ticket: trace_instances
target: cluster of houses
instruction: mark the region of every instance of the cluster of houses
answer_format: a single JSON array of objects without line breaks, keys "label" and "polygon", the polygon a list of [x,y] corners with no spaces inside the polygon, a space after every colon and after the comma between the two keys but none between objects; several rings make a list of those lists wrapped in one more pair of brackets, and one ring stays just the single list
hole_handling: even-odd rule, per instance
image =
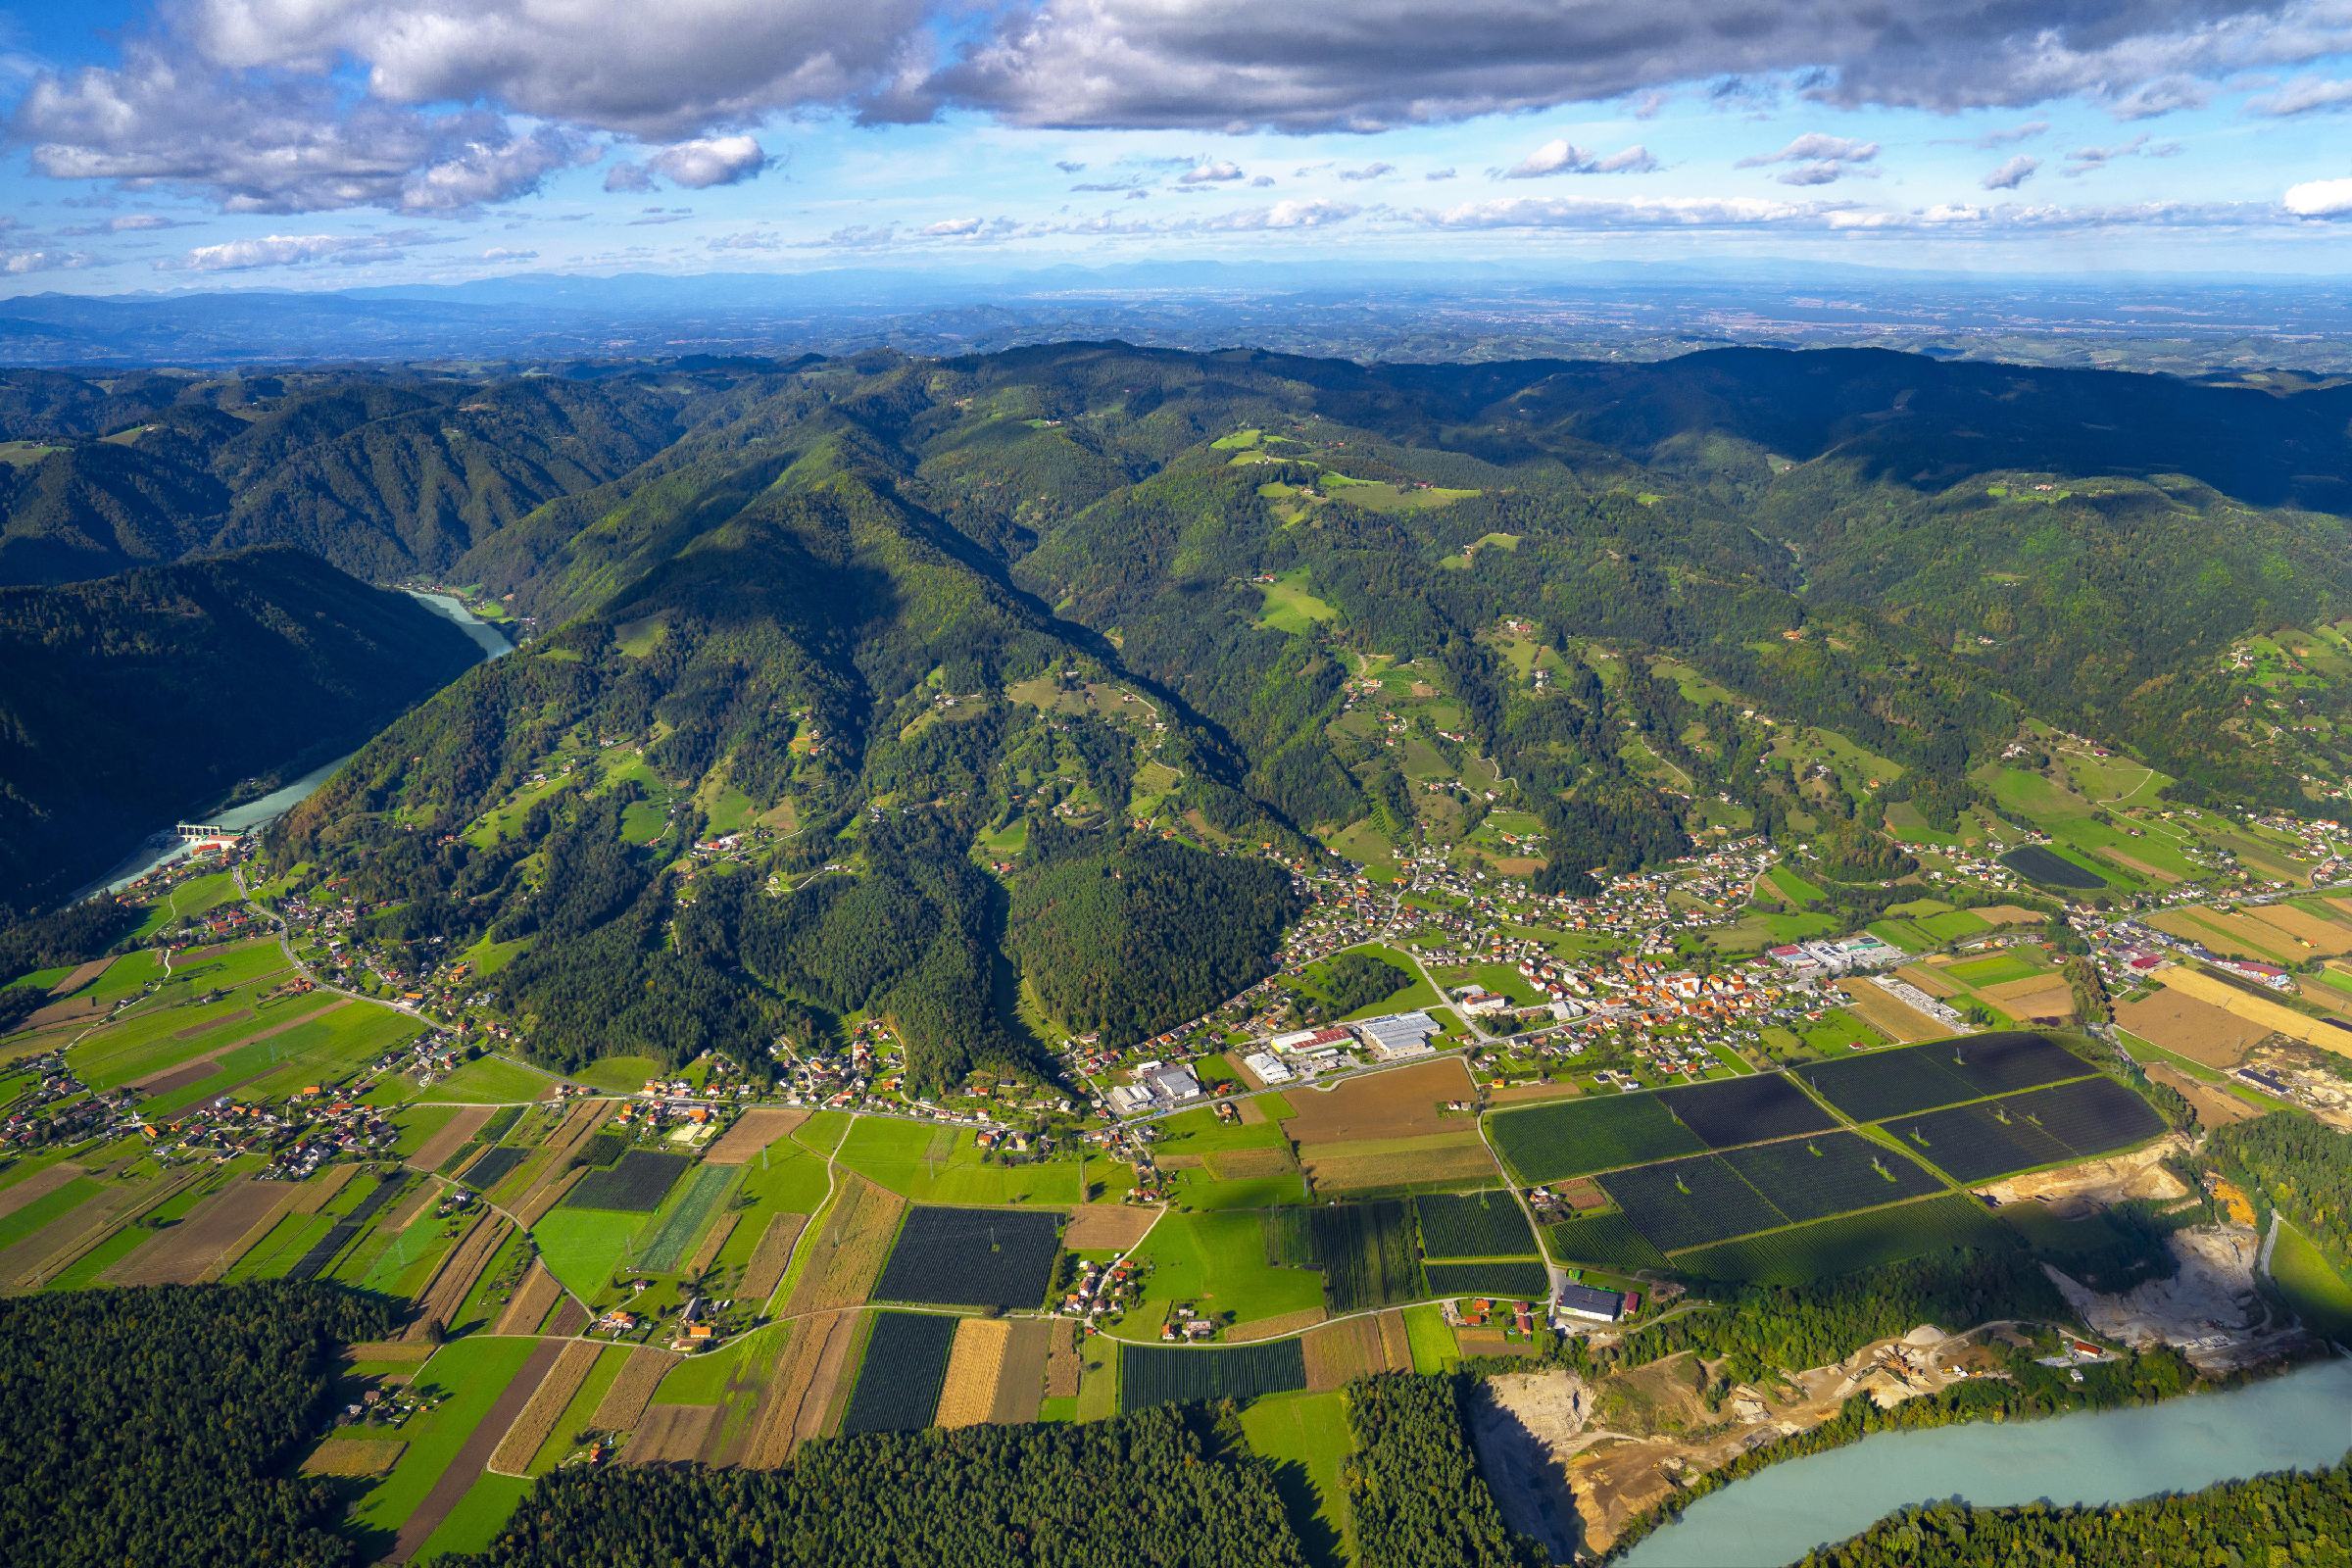
[{"label": "cluster of houses", "polygon": [[125,1088],[81,1098],[86,1087],[65,1062],[63,1052],[55,1051],[15,1063],[13,1071],[36,1074],[36,1080],[19,1093],[0,1128],[0,1148],[23,1151],[74,1144],[114,1132],[131,1115],[135,1093]]},{"label": "cluster of houses", "polygon": [[1860,971],[1870,971],[1895,966],[1905,961],[1908,956],[1901,950],[1865,931],[1833,940],[1814,940],[1777,946],[1767,951],[1770,959],[1796,974],[1840,976]]},{"label": "cluster of houses", "polygon": [[1143,1269],[1131,1256],[1123,1256],[1106,1265],[1082,1261],[1075,1281],[1064,1294],[1058,1309],[1061,1314],[1082,1320],[1091,1330],[1106,1318],[1115,1321],[1133,1303],[1140,1292]]}]

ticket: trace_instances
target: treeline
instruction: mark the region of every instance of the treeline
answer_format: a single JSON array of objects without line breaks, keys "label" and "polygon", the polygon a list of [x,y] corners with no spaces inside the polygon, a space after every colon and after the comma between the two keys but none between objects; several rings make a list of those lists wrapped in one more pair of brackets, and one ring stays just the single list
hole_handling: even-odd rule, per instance
[{"label": "treeline", "polygon": [[2265,1207],[2275,1209],[2307,1236],[2338,1271],[2352,1271],[2352,1137],[2308,1116],[2283,1110],[2218,1128],[2207,1143],[2207,1156]]},{"label": "treeline", "polygon": [[1072,1028],[1124,1045],[1198,1016],[1262,977],[1271,967],[1282,930],[1300,908],[1287,872],[1269,861],[1234,856],[1212,856],[1170,841],[1133,837],[1100,854],[1072,856],[1050,863],[1015,883],[1008,932],[1024,977],[1051,1013]]},{"label": "treeline", "polygon": [[806,1443],[788,1465],[774,1471],[680,1466],[560,1469],[539,1483],[487,1552],[443,1561],[467,1568],[904,1568],[914,1563],[989,1568],[1304,1568],[1305,1559],[1267,1463],[1250,1456],[1200,1407],[1162,1406],[1100,1422],[872,1434]]},{"label": "treeline", "polygon": [[23,1568],[117,1568],[131,1563],[338,1568],[358,1558],[337,1528],[340,1505],[331,1481],[283,1479],[297,1450],[316,1432],[332,1386],[339,1345],[385,1337],[400,1321],[394,1304],[318,1284],[270,1283],[87,1291],[0,1300],[0,1538],[10,1562]]},{"label": "treeline", "polygon": [[2019,1507],[1979,1507],[1949,1500],[1909,1509],[1883,1520],[1858,1537],[1809,1553],[1798,1568],[2014,1568],[2021,1564],[2068,1564],[2085,1568],[2152,1568],[2179,1563],[2242,1568],[2257,1564],[2334,1565],[2352,1563],[2352,1458],[2317,1472],[2284,1472],[2222,1483],[2201,1491],[2091,1507],[2054,1507],[2041,1502]]},{"label": "treeline", "polygon": [[1509,1530],[1479,1468],[1466,1435],[1462,1400],[1464,1378],[1389,1373],[1353,1382],[1348,1387],[1348,1418],[1357,1449],[1343,1462],[1342,1483],[1353,1514],[1361,1568],[1540,1568],[1550,1559],[1541,1544]]}]

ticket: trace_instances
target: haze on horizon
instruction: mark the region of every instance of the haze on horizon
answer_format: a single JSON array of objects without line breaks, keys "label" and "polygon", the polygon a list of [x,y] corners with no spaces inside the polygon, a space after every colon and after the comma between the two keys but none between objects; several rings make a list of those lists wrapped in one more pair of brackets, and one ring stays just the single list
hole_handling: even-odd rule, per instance
[{"label": "haze on horizon", "polygon": [[1593,0],[1303,0],[1284,7],[1143,0],[880,0],[863,7],[520,0],[112,0],[74,8],[19,2],[0,9],[0,285],[9,295],[445,282],[527,272],[783,272],[844,268],[1035,268],[1186,258],[1317,263],[1807,260],[1981,272],[2331,273],[2352,228],[2352,17],[2337,0],[2086,0],[2052,14],[1905,1],[1760,11],[1736,29],[1697,0],[1644,6],[1638,25]]}]

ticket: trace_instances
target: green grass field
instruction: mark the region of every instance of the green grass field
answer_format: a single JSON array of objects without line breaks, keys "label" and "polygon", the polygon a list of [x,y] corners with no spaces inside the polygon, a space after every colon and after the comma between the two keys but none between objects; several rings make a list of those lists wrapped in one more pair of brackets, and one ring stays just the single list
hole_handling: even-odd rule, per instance
[{"label": "green grass field", "polygon": [[916,1201],[957,1204],[1075,1203],[1084,1200],[1081,1164],[1074,1158],[1009,1165],[983,1155],[971,1131],[877,1117],[858,1117],[852,1126],[836,1156],[841,1164]]},{"label": "green grass field", "polygon": [[419,1097],[430,1101],[469,1103],[504,1103],[535,1102],[543,1097],[555,1078],[539,1069],[502,1056],[488,1055],[467,1062],[447,1077],[423,1089]]},{"label": "green grass field", "polygon": [[1356,1555],[1352,1513],[1342,1479],[1345,1462],[1355,1450],[1343,1392],[1274,1395],[1255,1399],[1242,1411],[1241,1426],[1252,1451],[1278,1465],[1276,1483],[1286,1509],[1306,1545],[1310,1561],[1325,1565],[1353,1562]]},{"label": "green grass field", "polygon": [[535,1484],[529,1479],[484,1472],[420,1547],[414,1561],[421,1565],[447,1555],[470,1555],[484,1551],[509,1520]]},{"label": "green grass field", "polygon": [[1292,635],[1305,635],[1316,625],[1336,619],[1339,611],[1312,593],[1307,572],[1301,568],[1280,574],[1273,583],[1255,584],[1263,598],[1263,606],[1258,620],[1259,624]]},{"label": "green grass field", "polygon": [[416,1387],[443,1390],[451,1396],[437,1407],[411,1418],[397,1433],[408,1445],[393,1470],[374,1484],[353,1504],[349,1517],[359,1529],[383,1532],[387,1539],[414,1513],[536,1347],[529,1338],[472,1338],[445,1344],[419,1371]]},{"label": "green grass field", "polygon": [[1460,1353],[1454,1330],[1445,1319],[1443,1306],[1433,1302],[1406,1307],[1403,1314],[1415,1372],[1426,1375],[1449,1371],[1459,1363]]},{"label": "green grass field", "polygon": [[1269,1262],[1262,1216],[1254,1209],[1205,1213],[1168,1213],[1159,1220],[1138,1251],[1150,1265],[1140,1304],[1113,1333],[1124,1339],[1154,1342],[1168,1306],[1188,1301],[1202,1313],[1245,1323],[1318,1308],[1323,1302],[1323,1278],[1313,1269],[1275,1266]]},{"label": "green grass field", "polygon": [[613,1274],[620,1266],[645,1215],[557,1205],[542,1216],[530,1232],[548,1267],[564,1286],[585,1300],[594,1301],[607,1291]]},{"label": "green grass field", "polygon": [[2271,1260],[2273,1279],[2287,1302],[2314,1332],[2341,1346],[2352,1345],[2352,1282],[2333,1269],[2313,1244],[2299,1230],[2282,1222]]}]

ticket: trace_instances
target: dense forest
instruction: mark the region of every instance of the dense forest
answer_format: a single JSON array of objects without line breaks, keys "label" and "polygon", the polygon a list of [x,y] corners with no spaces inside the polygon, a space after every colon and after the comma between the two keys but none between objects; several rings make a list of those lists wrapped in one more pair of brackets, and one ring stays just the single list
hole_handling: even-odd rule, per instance
[{"label": "dense forest", "polygon": [[1268,973],[1282,929],[1299,908],[1285,872],[1258,858],[1209,856],[1174,843],[1136,838],[1102,853],[1076,855],[1047,865],[1015,886],[1011,908],[1014,949],[1041,1003],[1068,1026],[1117,1040],[1141,1039],[1203,1013]]},{"label": "dense forest", "polygon": [[8,1561],[25,1568],[116,1568],[130,1563],[333,1568],[356,1561],[353,1545],[337,1532],[341,1507],[330,1481],[282,1479],[292,1456],[316,1434],[341,1344],[385,1336],[399,1321],[390,1304],[318,1285],[272,1282],[223,1286],[96,1290],[0,1300],[0,1516]]},{"label": "dense forest", "polygon": [[2308,1116],[2281,1111],[2216,1129],[2206,1151],[2218,1168],[2240,1183],[2264,1209],[2275,1209],[2310,1239],[2338,1270],[2352,1270],[2352,1136]]},{"label": "dense forest", "polygon": [[356,743],[475,662],[480,651],[454,623],[405,596],[368,587],[300,551],[275,546],[49,588],[0,590],[0,906],[28,905],[59,894],[120,861],[149,832],[211,804],[239,784],[302,770]]},{"label": "dense forest", "polygon": [[1539,1568],[1550,1558],[1538,1544],[1513,1534],[1505,1524],[1478,1466],[1465,1433],[1459,1378],[1386,1373],[1348,1385],[1347,1413],[1357,1450],[1344,1462],[1343,1482],[1353,1514],[1362,1568],[1418,1568],[1444,1563],[1448,1568]]},{"label": "dense forest", "polygon": [[808,1443],[775,1472],[691,1466],[559,1470],[538,1484],[494,1544],[479,1557],[442,1559],[482,1568],[671,1568],[688,1562],[702,1568],[1304,1568],[1304,1559],[1267,1465],[1238,1448],[1200,1407],[1161,1407],[1101,1422],[862,1435]]},{"label": "dense forest", "polygon": [[2010,1568],[2023,1564],[2064,1563],[2084,1568],[2163,1568],[2167,1565],[2352,1564],[2352,1458],[2316,1473],[2282,1473],[2225,1483],[2197,1492],[2092,1508],[2035,1505],[1996,1509],[1944,1501],[1897,1513],[1849,1541],[1811,1552],[1799,1568]]}]

